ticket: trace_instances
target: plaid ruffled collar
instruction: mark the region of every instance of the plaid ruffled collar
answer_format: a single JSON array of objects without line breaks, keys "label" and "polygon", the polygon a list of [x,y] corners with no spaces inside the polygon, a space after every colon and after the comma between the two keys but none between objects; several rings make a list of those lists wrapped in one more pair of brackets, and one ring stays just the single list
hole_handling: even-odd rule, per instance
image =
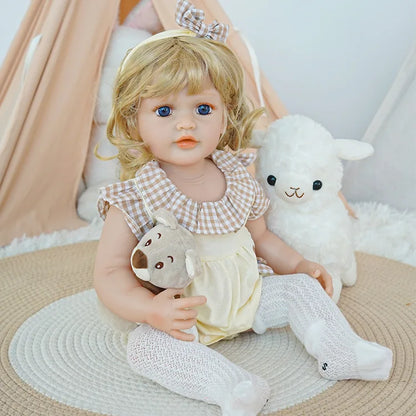
[{"label": "plaid ruffled collar", "polygon": [[135,181],[136,187],[147,209],[151,213],[163,207],[173,212],[181,224],[191,232],[199,234],[223,234],[236,231],[244,226],[250,212],[255,194],[253,179],[245,168],[254,160],[255,154],[242,154],[235,156],[228,152],[217,150],[211,156],[213,161],[225,176],[227,186],[224,196],[218,201],[197,202],[184,195],[170,180],[159,166],[158,161],[150,161],[140,169],[136,175]]}]

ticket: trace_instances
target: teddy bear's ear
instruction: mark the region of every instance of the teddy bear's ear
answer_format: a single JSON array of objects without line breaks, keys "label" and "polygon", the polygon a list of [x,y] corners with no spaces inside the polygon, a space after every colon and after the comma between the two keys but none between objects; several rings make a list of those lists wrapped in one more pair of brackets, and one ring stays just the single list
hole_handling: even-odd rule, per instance
[{"label": "teddy bear's ear", "polygon": [[163,208],[159,208],[154,214],[154,221],[161,224],[166,226],[172,229],[176,229],[178,225],[178,223],[176,217],[169,211]]},{"label": "teddy bear's ear", "polygon": [[250,147],[256,148],[260,148],[261,147],[265,144],[267,137],[267,130],[253,130],[250,142]]},{"label": "teddy bear's ear", "polygon": [[335,139],[335,145],[337,156],[342,159],[349,160],[358,160],[366,158],[374,153],[374,149],[372,145],[368,143],[356,140],[346,139]]},{"label": "teddy bear's ear", "polygon": [[186,269],[189,277],[192,279],[199,275],[202,271],[202,267],[200,259],[195,249],[188,249],[185,253],[185,259]]}]

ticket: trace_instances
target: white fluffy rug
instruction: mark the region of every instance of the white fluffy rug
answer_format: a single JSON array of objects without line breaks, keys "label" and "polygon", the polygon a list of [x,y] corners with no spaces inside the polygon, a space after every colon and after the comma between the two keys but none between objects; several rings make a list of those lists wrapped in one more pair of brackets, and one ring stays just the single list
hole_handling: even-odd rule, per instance
[{"label": "white fluffy rug", "polygon": [[[388,258],[416,266],[416,211],[402,212],[383,204],[368,202],[351,204],[358,217],[354,222],[355,234],[355,250]],[[23,237],[15,240],[9,245],[0,248],[0,258],[6,257],[52,247],[84,241],[99,240],[103,223],[100,219],[96,219],[89,225],[73,231],[63,230],[30,238]]]}]

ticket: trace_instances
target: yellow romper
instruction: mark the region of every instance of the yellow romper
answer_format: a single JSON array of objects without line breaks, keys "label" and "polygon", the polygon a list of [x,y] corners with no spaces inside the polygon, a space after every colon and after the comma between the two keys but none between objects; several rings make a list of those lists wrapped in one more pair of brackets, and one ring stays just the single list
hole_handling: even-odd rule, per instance
[{"label": "yellow romper", "polygon": [[201,344],[210,344],[226,337],[232,336],[251,328],[261,295],[261,279],[250,233],[245,227],[246,221],[260,217],[267,209],[269,202],[259,184],[247,171],[245,166],[253,160],[252,155],[242,155],[237,157],[227,152],[216,150],[210,157],[225,176],[227,187],[222,200],[211,202],[196,202],[181,193],[167,177],[156,161],[149,162],[138,171],[135,178],[108,186],[101,190],[98,205],[100,214],[104,219],[110,205],[115,205],[124,212],[127,223],[138,239],[153,226],[151,213],[163,207],[173,212],[179,223],[194,234],[203,266],[203,273],[195,279],[185,290],[185,296],[202,295],[207,296],[207,303],[199,307],[197,327]]}]

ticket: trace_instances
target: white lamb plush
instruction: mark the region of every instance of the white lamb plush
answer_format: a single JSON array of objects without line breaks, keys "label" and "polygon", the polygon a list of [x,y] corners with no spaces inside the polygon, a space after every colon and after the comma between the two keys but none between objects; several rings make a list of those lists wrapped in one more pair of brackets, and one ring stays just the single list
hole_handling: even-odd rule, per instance
[{"label": "white lamb plush", "polygon": [[269,229],[308,259],[322,264],[333,277],[334,292],[333,300],[338,303],[342,285],[350,286],[356,282],[357,275],[352,236],[352,220],[338,194],[341,188],[343,169],[341,159],[350,160],[358,160],[367,157],[373,153],[373,148],[370,144],[354,140],[336,139],[322,126],[313,120],[301,115],[290,115],[273,122],[265,133],[256,131],[253,136],[253,147],[259,147],[256,163],[256,177],[264,188],[271,202],[266,218]]}]

